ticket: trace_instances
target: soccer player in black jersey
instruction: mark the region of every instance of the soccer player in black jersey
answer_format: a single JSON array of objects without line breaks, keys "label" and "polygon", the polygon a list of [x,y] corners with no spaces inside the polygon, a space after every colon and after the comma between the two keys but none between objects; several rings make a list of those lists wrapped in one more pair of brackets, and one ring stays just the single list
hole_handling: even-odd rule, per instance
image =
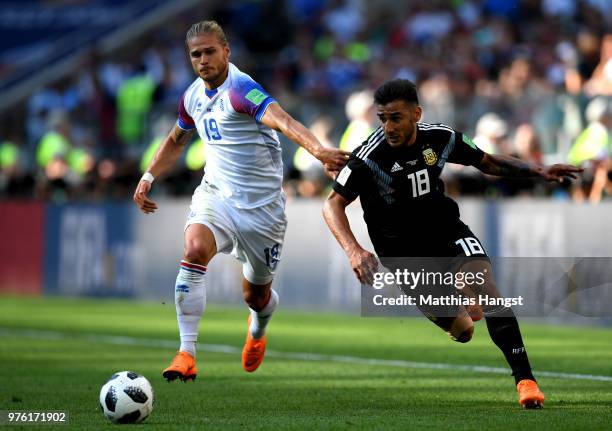
[{"label": "soccer player in black jersey", "polygon": [[[445,125],[419,123],[422,111],[418,101],[416,86],[408,80],[392,80],[377,89],[374,99],[381,125],[362,145],[355,149],[346,165],[336,178],[332,192],[324,205],[324,217],[330,229],[346,253],[357,277],[362,283],[371,284],[378,269],[378,262],[375,256],[361,247],[350,228],[344,209],[359,196],[370,237],[377,254],[386,267],[385,258],[398,257],[447,257],[456,259],[454,270],[472,273],[476,263],[486,273],[484,286],[471,286],[476,293],[501,298],[495,286],[490,263],[481,243],[465,224],[461,222],[457,204],[444,194],[444,186],[439,177],[446,162],[474,166],[486,174],[512,177],[540,177],[549,181],[561,181],[565,178],[575,178],[581,169],[566,165],[540,166],[511,157],[487,154],[477,148],[468,136]],[[473,320],[479,320],[484,314],[491,339],[503,353],[512,370],[519,395],[519,404],[525,408],[541,408],[545,399],[533,376],[516,317],[511,309],[502,305],[475,307],[469,310],[460,305],[450,310],[419,307],[424,314],[460,343],[469,342],[473,333]]]}]

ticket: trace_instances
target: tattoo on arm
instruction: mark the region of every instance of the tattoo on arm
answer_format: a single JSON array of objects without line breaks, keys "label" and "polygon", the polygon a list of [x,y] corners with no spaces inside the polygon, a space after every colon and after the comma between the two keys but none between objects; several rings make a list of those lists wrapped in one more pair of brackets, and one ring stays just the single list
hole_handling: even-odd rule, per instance
[{"label": "tattoo on arm", "polygon": [[182,130],[179,126],[175,124],[172,131],[172,138],[177,145],[182,146],[189,142],[189,141],[194,134],[195,129],[189,130]]},{"label": "tattoo on arm", "polygon": [[480,167],[483,172],[487,174],[499,176],[516,177],[535,177],[541,175],[537,165],[524,161],[514,157],[498,155],[485,155],[486,161]]}]

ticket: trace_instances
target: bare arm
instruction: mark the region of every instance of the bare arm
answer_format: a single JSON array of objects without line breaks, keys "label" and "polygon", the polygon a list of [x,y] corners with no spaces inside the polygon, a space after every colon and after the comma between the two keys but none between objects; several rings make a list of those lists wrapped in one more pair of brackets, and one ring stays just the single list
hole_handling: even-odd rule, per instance
[{"label": "bare arm", "polygon": [[341,246],[349,259],[351,266],[357,277],[363,283],[372,284],[373,280],[373,274],[378,270],[378,262],[375,256],[371,253],[362,248],[356,239],[351,229],[345,210],[350,203],[349,201],[333,190],[324,205],[323,212],[323,216],[330,230]]},{"label": "bare arm", "polygon": [[490,175],[510,177],[541,177],[549,181],[557,181],[561,182],[564,178],[573,179],[577,178],[577,174],[584,170],[570,165],[558,164],[548,166],[532,163],[510,156],[485,154],[481,162],[476,167],[484,173]]},{"label": "bare arm", "polygon": [[336,172],[342,168],[348,159],[349,153],[335,148],[325,148],[312,133],[302,124],[294,119],[286,112],[282,108],[278,103],[272,103],[267,108],[261,120],[262,123],[269,127],[282,133],[289,139],[298,145],[304,148],[311,154],[323,163],[329,171]]},{"label": "bare arm", "polygon": [[196,129],[188,130],[183,130],[176,123],[168,135],[161,144],[152,161],[147,171],[151,173],[155,178],[167,172],[176,162],[180,156],[186,145],[191,139],[195,133]]},{"label": "bare arm", "polygon": [[[149,172],[156,178],[168,171],[176,162],[180,156],[186,144],[195,133],[195,129],[187,131],[183,130],[176,123],[168,136],[163,141],[155,155],[147,171]],[[157,208],[156,203],[148,198],[147,194],[151,189],[151,182],[141,179],[138,184],[135,192],[133,198],[139,208],[145,213],[153,213]]]}]

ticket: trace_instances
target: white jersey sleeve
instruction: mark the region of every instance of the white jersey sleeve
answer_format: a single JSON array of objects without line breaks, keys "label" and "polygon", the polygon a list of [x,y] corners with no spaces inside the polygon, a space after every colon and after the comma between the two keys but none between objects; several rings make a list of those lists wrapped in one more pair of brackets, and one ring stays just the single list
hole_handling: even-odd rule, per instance
[{"label": "white jersey sleeve", "polygon": [[177,123],[180,128],[184,130],[193,130],[195,127],[195,123],[193,119],[186,109],[184,104],[185,94],[183,94],[180,99],[178,107],[178,118]]}]

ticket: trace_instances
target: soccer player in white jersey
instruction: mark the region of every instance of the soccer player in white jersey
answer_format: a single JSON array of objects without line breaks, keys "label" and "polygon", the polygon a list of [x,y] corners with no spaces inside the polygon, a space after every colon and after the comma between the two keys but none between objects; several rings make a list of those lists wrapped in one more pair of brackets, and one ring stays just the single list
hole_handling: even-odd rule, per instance
[{"label": "soccer player in white jersey", "polygon": [[285,199],[282,190],[282,165],[280,144],[276,132],[280,131],[291,140],[304,148],[323,163],[328,171],[337,172],[347,160],[349,154],[337,149],[326,148],[300,123],[287,114],[261,86],[229,61],[230,48],[222,28],[215,21],[203,21],[193,25],[187,33],[186,42],[192,66],[198,77],[180,99],[177,122],[162,144],[135,191],[134,200],[143,212],[152,214],[158,207],[147,195],[154,179],[168,170],[177,160],[186,144],[196,131],[206,144],[207,161],[202,182],[194,193],[185,229],[185,248],[175,286],[175,301],[181,344],[170,366],[162,372],[167,380],[194,380],[197,374],[195,358],[199,322],[206,303],[205,281],[206,267],[216,253],[231,253],[243,263],[243,296],[250,309],[247,337],[242,354],[243,368],[248,372],[256,371],[264,357],[266,344],[265,329],[278,303],[278,295],[270,286],[280,258],[287,221],[284,212]]}]

